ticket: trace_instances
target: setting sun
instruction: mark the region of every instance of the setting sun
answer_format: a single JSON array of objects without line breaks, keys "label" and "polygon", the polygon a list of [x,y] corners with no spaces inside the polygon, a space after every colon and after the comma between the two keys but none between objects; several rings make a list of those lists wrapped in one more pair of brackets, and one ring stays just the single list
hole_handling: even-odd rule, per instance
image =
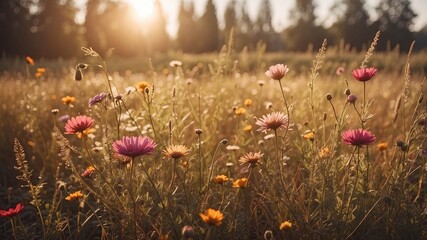
[{"label": "setting sun", "polygon": [[125,0],[132,6],[133,10],[133,11],[136,17],[142,19],[148,19],[152,17],[154,10],[154,5],[153,0]]}]

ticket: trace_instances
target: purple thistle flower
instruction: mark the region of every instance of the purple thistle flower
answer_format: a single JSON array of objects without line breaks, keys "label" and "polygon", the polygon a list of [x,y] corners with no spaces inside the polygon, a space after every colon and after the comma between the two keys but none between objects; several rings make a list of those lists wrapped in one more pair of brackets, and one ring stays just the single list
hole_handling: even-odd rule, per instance
[{"label": "purple thistle flower", "polygon": [[116,154],[124,156],[133,158],[138,156],[151,154],[154,152],[154,148],[158,145],[152,139],[148,137],[134,136],[124,136],[121,140],[117,140],[112,144],[113,146],[113,150]]},{"label": "purple thistle flower", "polygon": [[365,145],[369,145],[373,143],[376,139],[375,135],[373,134],[369,131],[362,129],[358,129],[354,130],[348,130],[342,133],[342,140],[344,144],[356,146],[361,147],[359,146]]},{"label": "purple thistle flower", "polygon": [[100,102],[101,102],[107,97],[107,93],[103,92],[100,93],[89,99],[88,104],[89,107],[91,107],[95,105]]}]

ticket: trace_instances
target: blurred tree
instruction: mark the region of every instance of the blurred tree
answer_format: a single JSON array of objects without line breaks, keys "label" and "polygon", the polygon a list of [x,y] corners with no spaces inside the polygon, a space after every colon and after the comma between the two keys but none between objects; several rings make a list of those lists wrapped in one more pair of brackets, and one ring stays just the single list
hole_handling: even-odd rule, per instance
[{"label": "blurred tree", "polygon": [[184,52],[195,52],[196,36],[195,38],[196,24],[194,18],[194,6],[192,0],[187,8],[182,0],[181,0],[181,4],[180,7],[178,21],[179,19],[179,26],[177,34],[177,40],[179,48]]},{"label": "blurred tree", "polygon": [[147,36],[148,46],[147,48],[150,53],[162,52],[163,53],[168,51],[169,45],[169,36],[166,30],[166,22],[161,4],[159,0],[156,0],[154,4],[154,12],[153,17],[150,21],[148,25],[148,32]]},{"label": "blurred tree", "polygon": [[63,57],[66,58],[74,56],[79,50],[82,43],[82,38],[79,25],[75,21],[75,15],[77,11],[76,7],[73,5],[75,1],[69,0],[58,1],[56,0],[38,0],[38,7],[39,11],[36,15],[37,21],[36,29],[37,43],[33,45],[38,47],[36,49],[36,55],[51,58]]},{"label": "blurred tree", "polygon": [[373,37],[376,31],[371,27],[369,14],[367,12],[365,8],[365,0],[340,0],[334,7],[337,17],[337,21],[331,26],[330,30],[337,41],[343,40],[353,48],[360,50],[366,47]]},{"label": "blurred tree", "polygon": [[84,26],[85,28],[85,35],[86,45],[93,48],[95,50],[101,52],[106,50],[105,34],[100,24],[100,19],[101,11],[100,7],[104,0],[88,0],[86,7],[86,14]]},{"label": "blurred tree", "polygon": [[30,0],[2,0],[0,3],[0,27],[1,31],[0,44],[0,53],[5,56],[26,55],[31,55],[35,54],[31,51],[31,47],[33,43],[28,40],[32,39],[30,30],[31,26],[31,16],[29,12],[29,8]]},{"label": "blurred tree", "polygon": [[210,52],[218,50],[219,42],[219,30],[218,21],[216,13],[216,9],[213,3],[213,0],[208,0],[204,13],[197,22],[197,31],[196,38],[197,36],[196,52]]},{"label": "blurred tree", "polygon": [[389,50],[394,47],[399,46],[401,51],[407,51],[411,43],[415,38],[415,34],[410,30],[413,25],[414,18],[417,16],[412,9],[410,5],[411,4],[410,0],[382,0],[377,7],[378,19],[374,24],[375,28],[379,29],[382,32],[380,40],[377,47],[378,50]]},{"label": "blurred tree", "polygon": [[102,29],[105,34],[105,45],[108,48],[114,48],[115,54],[123,56],[133,56],[144,53],[146,50],[146,41],[144,37],[144,24],[137,20],[134,15],[132,7],[125,3],[121,2],[110,2],[106,7],[105,11],[100,15],[98,23],[100,28]]},{"label": "blurred tree", "polygon": [[288,49],[298,51],[305,51],[310,46],[315,49],[319,49],[323,41],[323,39],[327,38],[326,30],[323,27],[316,24],[315,5],[313,0],[296,0],[296,4],[295,8],[291,10],[290,18],[293,23],[291,26],[286,29],[284,34],[286,43]]},{"label": "blurred tree", "polygon": [[425,26],[418,31],[415,35],[416,42],[415,47],[416,50],[423,50],[427,51],[427,23]]},{"label": "blurred tree", "polygon": [[255,49],[256,43],[253,39],[254,39],[254,35],[255,33],[253,27],[254,24],[251,19],[248,13],[247,9],[247,5],[243,1],[240,7],[239,16],[237,20],[237,25],[235,33],[235,39],[236,37],[235,45],[235,49],[240,50],[245,47],[249,48],[250,49]]},{"label": "blurred tree", "polygon": [[[224,15],[224,19],[225,25],[223,33],[225,43],[228,43],[231,31],[231,29],[234,29],[234,32],[236,32],[237,23],[236,6],[236,0],[233,0],[229,2],[226,8]],[[236,35],[234,35],[234,37],[233,41],[237,40],[236,39]]]},{"label": "blurred tree", "polygon": [[275,51],[280,50],[282,45],[280,40],[280,36],[274,30],[272,24],[272,18],[271,5],[270,0],[262,0],[259,13],[258,12],[258,17],[254,25],[255,37],[254,41],[257,42],[261,41],[267,45],[267,51]]}]

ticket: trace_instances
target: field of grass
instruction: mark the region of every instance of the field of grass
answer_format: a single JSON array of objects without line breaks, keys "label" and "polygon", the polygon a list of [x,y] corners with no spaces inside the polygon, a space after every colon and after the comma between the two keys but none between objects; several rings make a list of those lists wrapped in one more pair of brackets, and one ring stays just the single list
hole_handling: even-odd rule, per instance
[{"label": "field of grass", "polygon": [[[21,203],[25,208],[0,212],[0,239],[422,239],[427,238],[427,164],[427,123],[425,91],[425,54],[374,53],[372,48],[366,53],[351,53],[335,49],[329,50],[325,44],[317,53],[288,54],[238,53],[225,50],[215,55],[190,56],[176,54],[167,58],[131,62],[116,58],[106,61],[95,52],[85,48],[86,57],[73,61],[26,64],[24,59],[2,62],[0,141],[1,166],[0,209],[7,210]],[[280,80],[267,77],[265,73],[270,65],[286,64],[290,70]],[[378,70],[371,79],[364,82],[356,80],[352,73],[354,69],[374,67]]]}]

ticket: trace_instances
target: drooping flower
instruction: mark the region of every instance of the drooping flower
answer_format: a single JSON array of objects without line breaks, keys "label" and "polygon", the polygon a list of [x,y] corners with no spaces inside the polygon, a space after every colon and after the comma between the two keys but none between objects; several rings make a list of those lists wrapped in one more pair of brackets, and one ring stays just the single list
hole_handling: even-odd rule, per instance
[{"label": "drooping flower", "polygon": [[64,104],[69,105],[75,102],[76,100],[76,98],[72,96],[66,96],[61,99],[61,100]]},{"label": "drooping flower", "polygon": [[163,153],[167,158],[171,158],[176,160],[180,158],[189,154],[190,153],[190,149],[183,145],[169,145],[164,151],[163,149]]},{"label": "drooping flower", "polygon": [[212,226],[220,226],[222,223],[223,218],[224,220],[224,215],[218,210],[212,209],[210,208],[206,210],[205,213],[199,213],[200,218],[201,216],[202,221]]},{"label": "drooping flower", "polygon": [[89,107],[91,107],[97,104],[98,103],[102,102],[107,96],[107,93],[103,92],[100,93],[89,99],[88,104]]},{"label": "drooping flower", "polygon": [[69,194],[65,199],[65,200],[70,201],[84,197],[84,194],[80,191],[76,191],[76,192]]},{"label": "drooping flower", "polygon": [[239,161],[241,165],[246,164],[244,163],[249,163],[250,165],[255,166],[258,161],[262,158],[264,154],[260,152],[249,152],[240,157]]},{"label": "drooping flower", "polygon": [[285,221],[281,223],[279,227],[280,230],[285,231],[290,230],[292,227],[292,222],[288,221]]},{"label": "drooping flower", "polygon": [[237,188],[244,188],[246,187],[248,182],[248,178],[242,178],[235,180],[233,183],[232,187]]},{"label": "drooping flower", "polygon": [[288,65],[280,64],[275,64],[277,65],[270,66],[268,70],[265,73],[266,76],[272,79],[276,80],[280,80],[288,73],[289,69],[287,66]]},{"label": "drooping flower", "polygon": [[352,73],[354,78],[359,81],[364,82],[370,80],[376,74],[377,70],[376,68],[372,67],[368,68],[364,68],[354,69]]},{"label": "drooping flower", "polygon": [[95,120],[90,117],[84,115],[80,115],[80,116],[73,117],[67,121],[67,122],[65,126],[65,134],[77,134],[81,136],[86,136],[94,130],[91,130]]},{"label": "drooping flower", "polygon": [[16,208],[10,208],[7,210],[0,210],[0,217],[12,217],[18,214],[23,210],[24,206],[23,204],[19,203],[14,207]]},{"label": "drooping flower", "polygon": [[257,130],[265,133],[269,130],[276,130],[278,129],[287,127],[288,123],[288,116],[280,112],[274,112],[266,115],[265,115],[261,118],[256,121],[256,125],[260,126],[261,127]]},{"label": "drooping flower", "polygon": [[362,129],[356,129],[354,130],[348,130],[342,133],[342,140],[344,144],[357,146],[368,145],[372,144],[376,139],[375,135],[373,134],[369,131]]},{"label": "drooping flower", "polygon": [[152,154],[154,152],[154,148],[158,145],[152,139],[148,137],[136,136],[125,136],[120,140],[116,140],[113,144],[113,150],[116,154],[132,158],[139,156],[144,155]]},{"label": "drooping flower", "polygon": [[212,177],[212,181],[215,183],[222,184],[225,182],[229,181],[229,178],[227,176],[223,175],[218,175],[213,178]]}]

